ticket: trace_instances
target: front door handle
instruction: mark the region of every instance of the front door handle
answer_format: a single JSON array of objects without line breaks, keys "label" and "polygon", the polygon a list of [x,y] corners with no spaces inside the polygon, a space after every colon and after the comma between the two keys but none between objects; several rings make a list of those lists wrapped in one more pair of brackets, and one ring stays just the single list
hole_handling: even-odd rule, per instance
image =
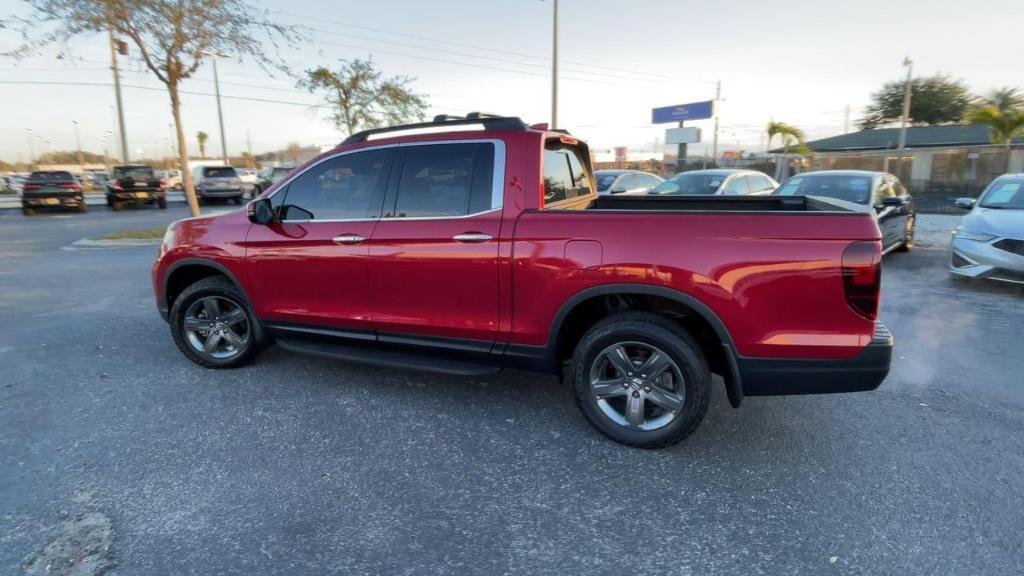
[{"label": "front door handle", "polygon": [[480,243],[488,241],[494,238],[490,235],[481,233],[465,233],[454,236],[453,239],[458,242],[467,243]]},{"label": "front door handle", "polygon": [[333,242],[337,244],[344,245],[352,245],[361,243],[365,241],[365,237],[357,234],[345,234],[333,238]]}]

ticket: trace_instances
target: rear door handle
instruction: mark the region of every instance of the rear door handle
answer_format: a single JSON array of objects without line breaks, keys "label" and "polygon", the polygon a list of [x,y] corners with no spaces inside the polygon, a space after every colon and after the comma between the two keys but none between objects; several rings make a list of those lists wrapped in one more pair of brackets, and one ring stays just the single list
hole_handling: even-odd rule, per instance
[{"label": "rear door handle", "polygon": [[488,241],[494,238],[490,235],[481,233],[465,233],[454,236],[453,239],[458,242],[467,243],[480,243]]},{"label": "rear door handle", "polygon": [[333,238],[333,242],[337,244],[344,245],[352,245],[361,243],[365,241],[365,237],[357,234],[345,234]]}]

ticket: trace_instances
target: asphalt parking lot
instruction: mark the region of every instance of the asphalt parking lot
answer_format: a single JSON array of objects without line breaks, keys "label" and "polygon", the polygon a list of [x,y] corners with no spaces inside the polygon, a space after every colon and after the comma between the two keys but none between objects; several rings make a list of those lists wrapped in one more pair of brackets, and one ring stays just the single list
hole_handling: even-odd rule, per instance
[{"label": "asphalt parking lot", "polygon": [[[719,386],[705,424],[689,440],[668,450],[644,451],[617,445],[600,436],[578,413],[567,388],[554,379],[510,371],[479,381],[343,364],[270,349],[256,364],[236,371],[207,371],[187,361],[175,347],[153,304],[149,275],[155,247],[89,249],[72,246],[73,241],[114,231],[157,226],[188,214],[180,203],[169,208],[22,217],[15,209],[0,213],[0,573],[233,574],[952,574],[1019,575],[1024,565],[1024,291],[1016,287],[951,281],[945,271],[945,239],[956,218],[921,215],[917,250],[885,259],[882,316],[897,340],[893,373],[878,391],[866,394],[748,399],[740,410],[731,410]],[[69,554],[91,571],[61,572]]]}]

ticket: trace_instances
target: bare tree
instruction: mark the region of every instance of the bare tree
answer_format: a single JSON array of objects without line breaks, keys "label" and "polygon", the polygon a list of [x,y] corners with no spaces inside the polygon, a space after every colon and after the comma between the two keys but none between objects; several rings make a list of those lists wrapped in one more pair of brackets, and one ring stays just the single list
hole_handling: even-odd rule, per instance
[{"label": "bare tree", "polygon": [[321,93],[326,103],[334,108],[331,120],[339,128],[351,134],[361,129],[400,124],[421,119],[427,106],[424,96],[415,93],[408,87],[414,79],[403,77],[381,78],[382,73],[376,70],[372,61],[355,59],[351,61],[341,60],[336,72],[322,66],[305,72],[305,77],[298,82],[298,86],[307,89],[312,93]]},{"label": "bare tree", "polygon": [[188,165],[188,151],[182,119],[179,89],[181,82],[191,77],[210,54],[227,52],[242,60],[252,60],[265,70],[288,70],[280,58],[268,52],[266,38],[275,52],[281,42],[291,45],[299,38],[296,28],[272,22],[261,12],[244,0],[26,0],[33,13],[19,21],[26,42],[8,55],[19,57],[35,53],[44,45],[67,42],[79,36],[112,30],[114,34],[128,38],[134,43],[147,67],[166,87],[176,128],[180,167],[187,199],[192,213],[198,216],[199,210]]}]

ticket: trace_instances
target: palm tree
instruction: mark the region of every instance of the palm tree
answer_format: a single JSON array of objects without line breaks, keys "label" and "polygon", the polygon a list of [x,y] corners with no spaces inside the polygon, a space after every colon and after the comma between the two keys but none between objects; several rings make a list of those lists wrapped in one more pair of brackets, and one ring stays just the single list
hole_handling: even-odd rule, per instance
[{"label": "palm tree", "polygon": [[1010,156],[1012,140],[1018,136],[1024,136],[1024,109],[1012,109],[1004,111],[990,103],[970,108],[965,116],[965,122],[972,124],[984,124],[990,127],[990,137],[993,144],[1003,144],[1005,155],[1005,161],[1004,172],[1009,172]]},{"label": "palm tree", "polygon": [[782,140],[784,152],[781,164],[777,163],[776,175],[780,179],[785,177],[784,171],[781,166],[788,168],[788,157],[790,146],[795,145],[803,146],[805,140],[805,136],[802,130],[798,127],[781,122],[772,121],[766,127],[768,145],[767,147],[770,151],[772,139],[778,134]]},{"label": "palm tree", "polygon": [[205,158],[206,142],[208,141],[209,135],[203,131],[199,131],[196,136],[197,136],[198,144],[200,151],[201,158]]},{"label": "palm tree", "polygon": [[992,90],[980,100],[979,104],[992,106],[1005,113],[1005,112],[1024,109],[1024,94],[1020,89],[1012,87],[1003,87]]}]

